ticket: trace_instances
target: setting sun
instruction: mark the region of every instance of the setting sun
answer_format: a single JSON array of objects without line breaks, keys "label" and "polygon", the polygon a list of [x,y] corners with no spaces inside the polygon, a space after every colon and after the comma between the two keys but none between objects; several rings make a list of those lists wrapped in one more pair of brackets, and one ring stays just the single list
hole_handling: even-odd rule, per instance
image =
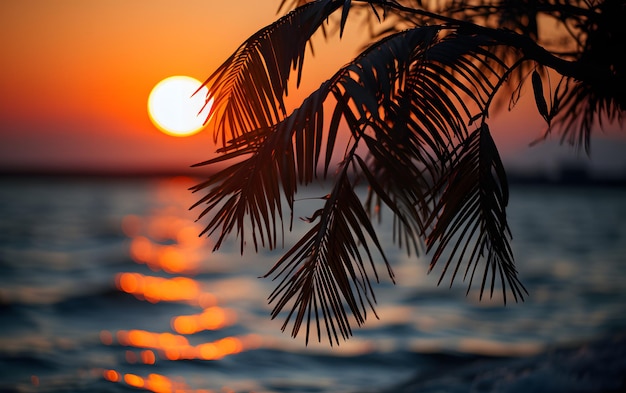
[{"label": "setting sun", "polygon": [[193,135],[202,129],[211,105],[205,105],[207,90],[205,86],[198,91],[201,86],[201,82],[188,76],[173,76],[164,79],[155,86],[151,92],[148,101],[148,112],[153,123],[163,132],[169,135],[181,137]]}]

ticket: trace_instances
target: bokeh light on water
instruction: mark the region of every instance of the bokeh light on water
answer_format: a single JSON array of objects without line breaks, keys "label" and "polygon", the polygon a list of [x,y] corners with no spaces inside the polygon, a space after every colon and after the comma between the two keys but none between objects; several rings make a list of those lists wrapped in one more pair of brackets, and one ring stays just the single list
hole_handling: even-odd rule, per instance
[{"label": "bokeh light on water", "polygon": [[[216,296],[204,288],[201,282],[193,278],[200,270],[203,258],[207,256],[205,245],[206,240],[198,236],[201,230],[197,224],[188,217],[187,209],[191,204],[189,192],[182,194],[193,183],[192,179],[182,177],[164,180],[156,193],[158,199],[165,207],[149,212],[147,216],[127,215],[122,220],[122,230],[129,239],[129,253],[135,263],[148,266],[150,271],[165,275],[154,275],[135,272],[118,272],[115,277],[116,290],[133,296],[139,300],[155,304],[160,302],[183,303],[198,309],[198,313],[173,315],[168,325],[155,325],[155,331],[138,329],[110,331],[102,330],[99,335],[103,345],[118,347],[125,352],[125,360],[128,365],[136,364],[153,365],[162,361],[217,361],[231,355],[259,347],[262,341],[258,335],[225,336],[214,341],[191,343],[192,336],[203,331],[217,331],[235,323],[237,319],[236,311],[219,306]],[[154,392],[190,391],[207,392],[203,389],[194,389],[181,377],[173,378],[153,372],[141,375],[116,369],[106,369],[102,372],[104,380]]]}]

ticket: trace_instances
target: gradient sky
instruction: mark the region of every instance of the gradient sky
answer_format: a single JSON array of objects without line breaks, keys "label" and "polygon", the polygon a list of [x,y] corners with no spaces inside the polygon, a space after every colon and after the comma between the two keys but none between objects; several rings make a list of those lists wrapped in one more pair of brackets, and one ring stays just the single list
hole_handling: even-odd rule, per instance
[{"label": "gradient sky", "polygon": [[[27,170],[170,171],[185,170],[192,164],[210,158],[215,148],[207,131],[185,138],[164,135],[150,122],[146,107],[147,98],[154,85],[164,78],[174,75],[187,75],[203,80],[231,54],[242,41],[255,31],[276,19],[279,1],[232,1],[188,0],[181,2],[166,0],[61,0],[49,1],[27,0],[4,0],[0,5],[0,44],[3,51],[0,74],[0,171]],[[490,127],[505,159],[516,160],[523,156],[546,156],[528,150],[528,143],[542,134],[545,127],[535,108],[526,104],[514,112],[499,115]],[[359,35],[358,26],[354,26],[344,37],[344,45],[317,43],[315,62],[309,57],[305,63],[312,77],[303,89],[312,89],[351,57]],[[608,160],[626,169],[623,151],[618,149]],[[598,154],[599,158],[607,160],[606,154]],[[615,150],[615,143],[606,145]]]}]

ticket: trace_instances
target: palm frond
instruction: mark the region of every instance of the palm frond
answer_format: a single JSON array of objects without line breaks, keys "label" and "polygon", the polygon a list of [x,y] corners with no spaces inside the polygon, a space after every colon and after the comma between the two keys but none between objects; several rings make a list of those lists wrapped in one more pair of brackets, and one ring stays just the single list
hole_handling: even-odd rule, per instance
[{"label": "palm frond", "polygon": [[[452,263],[456,261],[451,279],[451,285],[460,269],[463,261],[467,261],[464,279],[469,275],[468,293],[481,258],[486,258],[480,286],[480,295],[481,299],[486,286],[491,286],[491,296],[496,285],[496,276],[500,278],[505,304],[507,285],[515,300],[522,299],[526,290],[518,279],[509,242],[511,235],[506,218],[506,208],[508,201],[508,187],[505,173],[496,147],[489,132],[485,122],[477,129],[460,146],[460,150],[442,179],[441,185],[445,187],[431,217],[434,226],[427,239],[428,251],[434,250],[430,267],[431,271],[448,250],[449,251],[439,282],[443,279]],[[491,278],[489,285],[487,281],[490,274]]]},{"label": "palm frond", "polygon": [[[292,337],[297,335],[303,322],[306,320],[306,339],[308,343],[312,318],[316,321],[317,338],[320,342],[324,331],[332,346],[333,340],[339,345],[339,337],[346,339],[352,335],[346,307],[359,325],[365,322],[368,308],[375,313],[372,305],[376,302],[369,277],[372,273],[378,281],[371,248],[367,245],[373,242],[379,254],[383,258],[391,276],[391,271],[373,227],[344,169],[323,208],[314,213],[312,220],[317,222],[302,238],[297,244],[286,253],[266,275],[282,279],[269,298],[270,303],[276,303],[271,318],[277,317],[287,306],[291,308],[283,325],[284,331],[295,313],[292,331]],[[366,255],[367,263],[362,253]],[[323,321],[324,327],[319,325]]]},{"label": "palm frond", "polygon": [[[604,119],[623,122],[624,94],[623,60],[614,61],[614,53],[623,52],[622,15],[625,8],[618,2],[576,2],[565,5],[551,1],[502,0],[430,2],[326,0],[312,1],[282,0],[280,7],[294,10],[249,38],[206,82],[213,105],[209,116],[216,141],[220,139],[219,156],[197,165],[219,166],[218,171],[192,190],[206,193],[193,207],[204,206],[199,218],[209,218],[204,234],[216,237],[215,249],[220,248],[229,234],[236,233],[242,253],[248,240],[258,247],[277,248],[289,213],[291,227],[298,188],[335,173],[323,207],[310,215],[311,228],[266,274],[279,282],[268,299],[273,306],[272,319],[285,315],[283,329],[296,336],[305,323],[307,343],[311,335],[326,336],[332,345],[352,335],[351,322],[363,324],[376,303],[371,280],[378,281],[377,262],[382,261],[393,281],[392,269],[374,229],[374,220],[389,212],[393,219],[393,240],[409,253],[432,252],[430,268],[443,267],[439,282],[450,276],[450,286],[460,274],[468,282],[468,293],[476,279],[480,284],[480,299],[490,287],[491,297],[500,286],[505,303],[509,292],[517,302],[527,293],[517,276],[510,244],[511,235],[506,218],[508,191],[505,171],[486,123],[503,92],[509,90],[514,105],[524,85],[531,80],[537,107],[551,131],[560,126],[563,140],[588,149],[592,127]],[[375,41],[304,100],[300,106],[290,112],[285,103],[293,73],[299,86],[306,49],[316,31],[326,32],[326,26],[335,24],[341,37],[349,17],[368,9],[366,20],[384,20]],[[543,48],[537,25],[538,17],[551,16],[568,29],[568,38],[574,45],[572,52]],[[554,90],[549,83],[547,68],[563,76]],[[362,201],[354,188],[364,185],[369,189]],[[333,172],[333,157],[338,157],[340,141],[343,156]],[[339,136],[347,131],[347,141]]]},{"label": "palm frond", "polygon": [[417,252],[420,248],[421,237],[426,231],[426,219],[430,217],[435,193],[433,181],[440,178],[452,156],[451,147],[467,137],[467,129],[463,120],[473,118],[470,106],[481,107],[489,98],[490,77],[498,76],[496,69],[504,69],[504,65],[483,47],[493,44],[489,39],[479,36],[462,36],[452,33],[439,40],[432,40],[423,48],[412,53],[411,66],[403,84],[392,100],[382,100],[378,110],[381,115],[379,121],[375,118],[368,123],[373,135],[363,137],[369,152],[369,164],[361,163],[361,171],[366,176],[370,191],[366,204],[371,213],[373,200],[377,201],[374,210],[380,212],[382,202],[392,211],[394,222],[394,238],[400,246],[406,245],[409,252],[411,247]]},{"label": "palm frond", "polygon": [[[275,305],[272,316],[277,317],[290,305],[283,330],[293,318],[292,335],[296,335],[306,319],[308,341],[311,318],[316,320],[318,340],[324,330],[331,342],[351,335],[348,313],[361,325],[375,302],[369,277],[373,274],[378,279],[371,250],[376,249],[387,266],[388,274],[393,275],[372,225],[371,202],[374,197],[392,211],[398,244],[419,252],[421,237],[427,230],[436,192],[432,181],[445,176],[446,164],[454,157],[454,144],[467,138],[465,121],[472,117],[472,106],[479,107],[488,99],[490,86],[484,70],[497,73],[491,64],[504,67],[483,48],[492,43],[484,37],[447,34],[441,39],[439,26],[424,26],[392,35],[374,44],[323,84],[289,115],[272,125],[246,129],[220,149],[222,156],[197,165],[211,165],[237,159],[242,160],[215,174],[193,191],[208,189],[208,193],[193,206],[206,205],[200,216],[211,215],[205,231],[209,235],[218,234],[215,249],[219,248],[228,234],[236,231],[243,252],[247,230],[255,246],[276,247],[283,227],[283,197],[292,213],[298,184],[309,184],[317,175],[318,166],[322,161],[322,147],[326,141],[323,165],[324,177],[328,173],[341,121],[345,123],[353,138],[342,163],[340,175],[323,208],[312,215],[318,221],[309,232],[281,258],[268,274],[282,279],[270,299]],[[368,184],[372,193],[363,204],[355,194],[347,170],[351,164],[361,179]],[[324,105],[330,97],[335,99],[329,127],[324,129]],[[363,141],[369,157],[364,160],[356,153],[359,141]],[[474,182],[483,182],[484,178],[474,178]],[[258,106],[250,111],[264,109]]]},{"label": "palm frond", "polygon": [[564,85],[563,89],[557,88],[554,94],[554,101],[550,113],[553,118],[552,122],[549,126],[546,136],[553,130],[561,133],[561,143],[566,142],[585,152],[589,153],[590,149],[591,135],[598,124],[601,128],[604,120],[611,122],[617,122],[622,126],[624,121],[624,112],[619,107],[619,102],[614,99],[615,95],[598,93],[606,88],[600,89],[583,82],[575,81],[570,78],[562,78],[559,88]]},{"label": "palm frond", "polygon": [[[242,130],[242,135],[233,139],[219,151],[226,155],[196,165],[211,165],[230,160],[245,158],[245,160],[212,176],[206,181],[192,189],[196,191],[209,188],[210,192],[193,206],[206,205],[201,217],[211,212],[213,216],[204,232],[212,234],[219,230],[219,237],[215,247],[219,248],[228,233],[236,229],[241,239],[242,250],[245,242],[243,235],[246,215],[250,215],[254,242],[257,246],[256,230],[260,236],[260,243],[275,247],[278,233],[272,229],[276,227],[274,220],[282,218],[281,196],[285,197],[292,210],[298,182],[305,184],[311,182],[316,175],[323,142],[324,103],[330,94],[337,100],[326,140],[325,174],[329,168],[341,118],[347,120],[351,130],[357,135],[365,117],[378,110],[375,97],[367,101],[368,87],[352,78],[363,81],[362,73],[367,72],[386,76],[387,86],[379,86],[382,91],[393,90],[394,82],[402,73],[395,68],[384,69],[390,64],[406,68],[406,64],[397,61],[399,56],[403,56],[408,63],[410,56],[400,54],[399,49],[390,44],[394,39],[390,38],[379,44],[387,48],[385,57],[374,47],[367,50],[357,61],[370,59],[370,67],[378,67],[375,71],[347,65],[305,100],[301,106],[275,125],[256,129]],[[419,43],[428,42],[424,39],[434,37],[428,29],[412,34],[399,34],[394,40],[401,41],[411,38],[413,45],[404,45],[403,50],[409,52]]]},{"label": "palm frond", "polygon": [[292,69],[296,71],[299,85],[304,59],[306,46],[310,39],[327,17],[341,6],[336,1],[321,0],[299,7],[265,28],[257,32],[244,42],[203,84],[208,87],[207,103],[213,101],[207,120],[212,118],[216,120],[209,123],[213,130],[215,139],[225,146],[231,138],[242,137],[244,130],[266,129],[287,116],[284,98],[288,93],[288,82]]}]

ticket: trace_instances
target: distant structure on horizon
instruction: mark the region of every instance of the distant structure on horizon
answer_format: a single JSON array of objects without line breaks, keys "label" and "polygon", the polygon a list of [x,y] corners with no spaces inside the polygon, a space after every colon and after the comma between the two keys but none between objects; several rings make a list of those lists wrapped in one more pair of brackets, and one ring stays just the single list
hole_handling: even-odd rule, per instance
[{"label": "distant structure on horizon", "polygon": [[509,182],[512,184],[531,184],[554,185],[576,185],[611,186],[626,187],[626,168],[618,172],[603,173],[599,171],[590,169],[589,165],[583,162],[578,161],[576,162],[562,162],[558,163],[555,170],[522,170],[514,168],[507,169]]}]

